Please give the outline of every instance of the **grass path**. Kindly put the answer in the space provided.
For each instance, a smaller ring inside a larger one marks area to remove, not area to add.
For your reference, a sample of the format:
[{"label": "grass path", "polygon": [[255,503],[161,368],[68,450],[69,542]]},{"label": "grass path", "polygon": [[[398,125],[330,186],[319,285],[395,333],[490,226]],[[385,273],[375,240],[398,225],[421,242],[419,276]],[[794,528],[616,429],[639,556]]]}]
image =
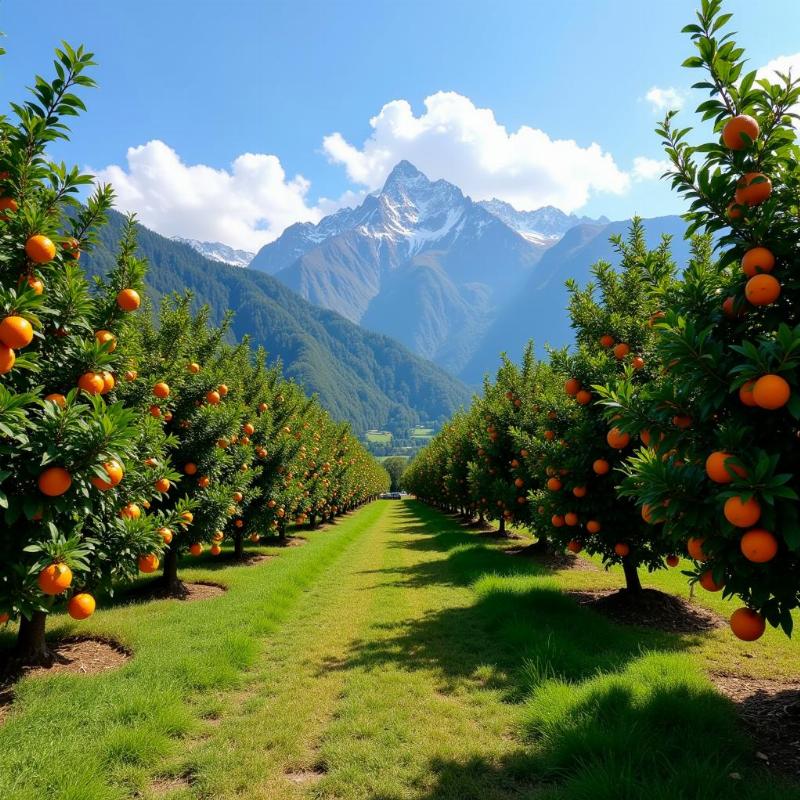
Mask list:
[{"label": "grass path", "polygon": [[[561,591],[566,585],[614,582],[614,575],[589,571],[554,573],[503,552],[505,545],[464,530],[453,521],[412,501],[375,503],[263,565],[212,570],[210,561],[192,573],[228,585],[226,596],[190,604],[164,601],[99,611],[88,630],[120,639],[135,650],[133,662],[117,672],[91,677],[55,676],[22,682],[14,709],[0,730],[0,798],[11,800],[201,800],[311,798],[322,800],[498,800],[511,797],[544,800],[763,800],[800,798],[797,788],[780,785],[761,770],[736,726],[732,706],[715,692],[703,673],[719,646],[718,633],[682,637],[616,626],[582,608]],[[788,668],[788,650],[781,650],[781,666]]]}]

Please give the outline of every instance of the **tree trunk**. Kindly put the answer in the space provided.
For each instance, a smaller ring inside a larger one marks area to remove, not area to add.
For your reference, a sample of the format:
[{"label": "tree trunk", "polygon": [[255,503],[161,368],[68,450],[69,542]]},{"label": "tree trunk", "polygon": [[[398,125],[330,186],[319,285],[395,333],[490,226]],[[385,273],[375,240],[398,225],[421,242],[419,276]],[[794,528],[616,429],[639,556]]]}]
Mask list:
[{"label": "tree trunk", "polygon": [[240,560],[244,558],[244,547],[243,542],[244,540],[243,535],[240,529],[237,529],[234,535],[234,555],[237,560]]},{"label": "tree trunk", "polygon": [[530,545],[529,548],[531,552],[544,554],[550,552],[550,544],[546,536],[542,535],[538,535],[536,542]]},{"label": "tree trunk", "polygon": [[502,534],[506,534],[505,521],[505,517],[501,516],[499,522],[499,524],[498,533]]},{"label": "tree trunk", "polygon": [[178,549],[175,545],[171,545],[164,553],[163,571],[160,581],[164,592],[168,595],[175,596],[180,596],[185,592],[185,588],[178,576]]},{"label": "tree trunk", "polygon": [[30,620],[23,616],[21,617],[14,654],[17,659],[26,665],[38,665],[50,663],[51,654],[47,647],[45,636],[45,629],[47,617],[46,611],[35,611],[32,615]]},{"label": "tree trunk", "polygon": [[278,536],[281,541],[285,540],[286,538],[285,523],[281,519],[278,526]]},{"label": "tree trunk", "polygon": [[486,528],[487,526],[487,522],[483,512],[481,510],[477,523],[480,527],[481,528]]},{"label": "tree trunk", "polygon": [[626,584],[627,591],[631,594],[640,594],[642,591],[642,587],[636,566],[631,561],[627,556],[622,559],[622,563]]},{"label": "tree trunk", "polygon": [[309,517],[309,529],[311,530],[315,530],[317,525],[317,517],[315,513],[311,513]]}]

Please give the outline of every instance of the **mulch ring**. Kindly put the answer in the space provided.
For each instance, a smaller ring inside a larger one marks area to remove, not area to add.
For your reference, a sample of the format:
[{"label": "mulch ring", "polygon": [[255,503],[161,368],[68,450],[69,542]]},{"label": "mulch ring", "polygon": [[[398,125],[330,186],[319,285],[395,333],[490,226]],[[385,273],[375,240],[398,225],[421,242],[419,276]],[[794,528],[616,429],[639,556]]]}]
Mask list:
[{"label": "mulch ring", "polygon": [[143,602],[157,600],[171,599],[186,602],[214,598],[227,592],[227,587],[208,581],[182,582],[179,590],[175,592],[168,590],[157,582],[145,583],[130,590],[125,597],[126,602]]},{"label": "mulch ring", "polygon": [[71,637],[47,643],[51,656],[51,664],[47,665],[28,667],[18,667],[12,663],[5,668],[0,676],[0,723],[1,725],[14,699],[14,684],[22,678],[67,673],[71,674],[90,675],[97,674],[121,667],[132,657],[131,652],[121,645],[115,642],[98,638],[88,638]]},{"label": "mulch ring", "polygon": [[282,547],[293,547],[305,545],[307,542],[307,538],[300,536],[290,536],[283,539],[280,539],[275,542],[270,542],[271,545]]},{"label": "mulch ring", "polygon": [[598,612],[618,623],[656,629],[672,633],[697,633],[712,630],[726,624],[720,616],[701,606],[691,603],[685,599],[653,589],[643,589],[641,594],[632,596],[624,590],[572,591],[566,592],[576,599],[579,604]]},{"label": "mulch ring", "polygon": [[796,780],[800,780],[800,682],[752,678],[713,672],[708,675],[719,691],[734,702],[745,731],[754,741],[757,759],[770,768]]},{"label": "mulch ring", "polygon": [[535,542],[534,544],[509,548],[503,551],[508,555],[529,558],[545,568],[555,571],[571,570],[599,572],[599,568],[594,562],[570,553],[554,553],[542,552]]}]

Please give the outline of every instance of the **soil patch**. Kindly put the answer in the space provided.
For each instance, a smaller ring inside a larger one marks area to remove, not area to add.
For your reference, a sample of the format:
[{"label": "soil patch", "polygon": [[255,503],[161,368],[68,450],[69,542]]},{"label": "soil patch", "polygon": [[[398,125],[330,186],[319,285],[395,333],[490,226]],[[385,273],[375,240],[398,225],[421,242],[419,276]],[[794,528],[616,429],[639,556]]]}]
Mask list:
[{"label": "soil patch", "polygon": [[484,530],[480,531],[477,535],[482,537],[500,540],[523,540],[525,537],[512,531],[507,531],[502,533],[492,528],[493,529]]},{"label": "soil patch", "polygon": [[158,777],[153,780],[150,785],[151,792],[156,796],[161,796],[189,788],[195,781],[194,773],[189,772],[176,776],[168,776]]},{"label": "soil patch", "polygon": [[[280,539],[274,543],[276,546],[285,547],[293,547],[305,545],[307,541],[306,537],[292,536],[284,539]],[[271,541],[270,544],[274,544]]]},{"label": "soil patch", "polygon": [[519,547],[508,548],[504,552],[508,555],[529,558],[545,568],[556,571],[567,570],[590,571],[595,572],[599,571],[598,565],[589,560],[570,553],[552,553],[542,552],[536,543]]},{"label": "soil patch", "polygon": [[625,589],[619,590],[587,591],[571,591],[567,593],[573,597],[582,605],[598,612],[618,623],[656,629],[672,633],[696,633],[711,630],[725,625],[723,619],[713,612],[699,605],[694,604],[682,598],[653,589],[645,589],[638,595],[630,595]]},{"label": "soil patch", "polygon": [[318,782],[325,777],[325,772],[318,769],[313,769],[309,770],[304,770],[288,772],[286,774],[287,779],[293,783],[298,784],[306,784]]},{"label": "soil patch", "polygon": [[209,582],[196,582],[184,584],[186,590],[185,595],[177,599],[184,601],[189,601],[202,600],[216,597],[226,592],[227,588],[215,583]]},{"label": "soil patch", "polygon": [[734,702],[746,733],[754,740],[757,759],[772,769],[800,781],[800,682],[780,681],[750,678],[720,673],[711,673],[710,678],[719,691]]}]

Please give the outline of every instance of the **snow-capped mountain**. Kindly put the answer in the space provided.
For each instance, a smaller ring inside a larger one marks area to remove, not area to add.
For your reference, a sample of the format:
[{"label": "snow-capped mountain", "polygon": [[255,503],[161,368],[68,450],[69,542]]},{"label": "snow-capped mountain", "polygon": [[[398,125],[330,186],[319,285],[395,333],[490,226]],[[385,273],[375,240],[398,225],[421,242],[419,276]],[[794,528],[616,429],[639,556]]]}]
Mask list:
[{"label": "snow-capped mountain", "polygon": [[606,224],[610,221],[605,217],[594,219],[585,216],[579,217],[573,214],[568,215],[559,209],[552,206],[547,206],[531,211],[519,211],[505,201],[494,198],[487,201],[478,201],[480,205],[503,221],[519,233],[532,241],[552,242],[557,241],[571,228],[579,224]]},{"label": "snow-capped mountain", "polygon": [[172,236],[172,240],[188,245],[207,258],[227,264],[240,267],[247,267],[256,255],[248,251],[233,248],[220,242],[205,242],[194,239]]}]

